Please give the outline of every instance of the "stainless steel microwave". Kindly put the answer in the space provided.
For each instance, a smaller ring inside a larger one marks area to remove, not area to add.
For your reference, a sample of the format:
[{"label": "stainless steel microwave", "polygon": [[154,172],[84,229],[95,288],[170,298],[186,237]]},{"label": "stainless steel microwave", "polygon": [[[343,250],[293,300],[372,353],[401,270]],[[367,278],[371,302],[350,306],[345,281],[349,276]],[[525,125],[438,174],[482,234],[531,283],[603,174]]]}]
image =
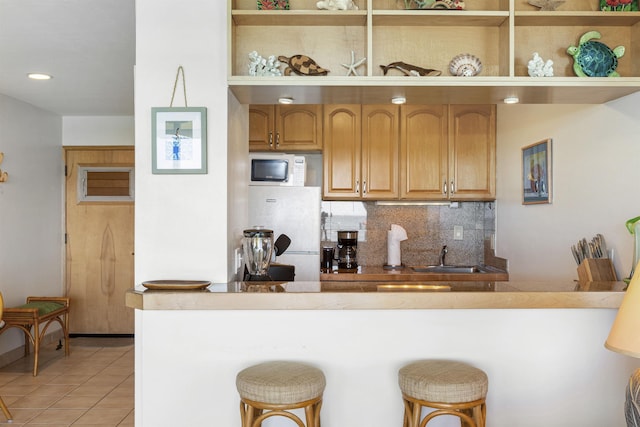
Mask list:
[{"label": "stainless steel microwave", "polygon": [[250,185],[293,186],[305,186],[306,164],[305,156],[297,156],[290,154],[279,154],[253,153],[249,155],[250,165]]}]

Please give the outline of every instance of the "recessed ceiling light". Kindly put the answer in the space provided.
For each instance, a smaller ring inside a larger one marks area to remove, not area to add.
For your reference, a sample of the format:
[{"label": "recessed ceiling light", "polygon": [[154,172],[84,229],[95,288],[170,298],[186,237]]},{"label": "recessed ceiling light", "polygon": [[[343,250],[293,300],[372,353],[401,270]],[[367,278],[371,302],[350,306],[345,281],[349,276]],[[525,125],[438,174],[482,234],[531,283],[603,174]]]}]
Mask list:
[{"label": "recessed ceiling light", "polygon": [[394,104],[405,104],[406,102],[406,98],[401,96],[396,96],[391,99],[391,102]]},{"label": "recessed ceiling light", "polygon": [[282,104],[293,104],[294,101],[293,98],[289,97],[280,97],[278,100],[279,103]]},{"label": "recessed ceiling light", "polygon": [[28,76],[28,78],[36,80],[48,80],[52,78],[52,76],[47,74],[41,73],[30,73],[26,76]]},{"label": "recessed ceiling light", "polygon": [[519,98],[516,96],[512,96],[504,98],[503,102],[506,104],[515,104],[519,103]]}]

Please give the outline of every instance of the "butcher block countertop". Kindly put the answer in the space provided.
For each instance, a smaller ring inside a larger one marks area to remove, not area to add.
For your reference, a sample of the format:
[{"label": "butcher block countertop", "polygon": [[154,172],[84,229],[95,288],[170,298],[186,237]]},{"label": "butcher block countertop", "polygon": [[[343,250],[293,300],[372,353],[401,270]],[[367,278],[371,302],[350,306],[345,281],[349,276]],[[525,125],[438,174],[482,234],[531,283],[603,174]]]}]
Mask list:
[{"label": "butcher block countertop", "polygon": [[392,310],[415,309],[521,309],[560,308],[618,308],[623,298],[626,284],[622,282],[577,282],[572,280],[543,282],[523,281],[508,282],[492,281],[415,281],[386,280],[378,281],[236,282],[213,284],[202,290],[153,290],[139,286],[126,292],[126,305],[131,308],[143,310]]},{"label": "butcher block countertop", "polygon": [[338,281],[342,282],[365,281],[391,281],[412,282],[435,281],[509,281],[509,276],[507,271],[489,266],[481,266],[482,272],[474,273],[422,273],[416,272],[410,267],[405,267],[401,269],[386,269],[380,266],[359,266],[357,270],[347,271],[339,270],[334,268],[331,272],[325,272],[320,274],[320,281]]}]

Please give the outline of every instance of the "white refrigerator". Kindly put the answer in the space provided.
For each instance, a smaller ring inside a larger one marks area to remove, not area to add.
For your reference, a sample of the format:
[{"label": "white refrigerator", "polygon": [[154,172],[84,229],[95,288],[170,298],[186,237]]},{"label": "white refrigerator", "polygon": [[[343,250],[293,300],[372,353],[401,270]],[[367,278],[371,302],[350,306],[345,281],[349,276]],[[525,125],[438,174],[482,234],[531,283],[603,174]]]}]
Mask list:
[{"label": "white refrigerator", "polygon": [[320,272],[320,241],[321,191],[320,187],[311,187],[249,186],[249,226],[263,226],[274,231],[274,242],[280,234],[286,234],[291,240],[290,246],[286,250],[284,254],[276,258],[275,263],[295,265],[295,281],[318,281]]}]

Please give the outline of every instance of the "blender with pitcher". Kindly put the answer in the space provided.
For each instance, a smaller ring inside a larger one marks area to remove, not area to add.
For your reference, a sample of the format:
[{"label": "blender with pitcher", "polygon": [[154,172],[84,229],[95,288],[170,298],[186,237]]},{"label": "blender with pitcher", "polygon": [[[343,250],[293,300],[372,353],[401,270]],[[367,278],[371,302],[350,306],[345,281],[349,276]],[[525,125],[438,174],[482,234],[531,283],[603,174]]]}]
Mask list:
[{"label": "blender with pitcher", "polygon": [[272,256],[273,244],[273,232],[272,230],[255,227],[257,228],[249,229],[243,231],[243,248],[248,276],[244,280],[257,281],[271,281],[268,271]]}]

